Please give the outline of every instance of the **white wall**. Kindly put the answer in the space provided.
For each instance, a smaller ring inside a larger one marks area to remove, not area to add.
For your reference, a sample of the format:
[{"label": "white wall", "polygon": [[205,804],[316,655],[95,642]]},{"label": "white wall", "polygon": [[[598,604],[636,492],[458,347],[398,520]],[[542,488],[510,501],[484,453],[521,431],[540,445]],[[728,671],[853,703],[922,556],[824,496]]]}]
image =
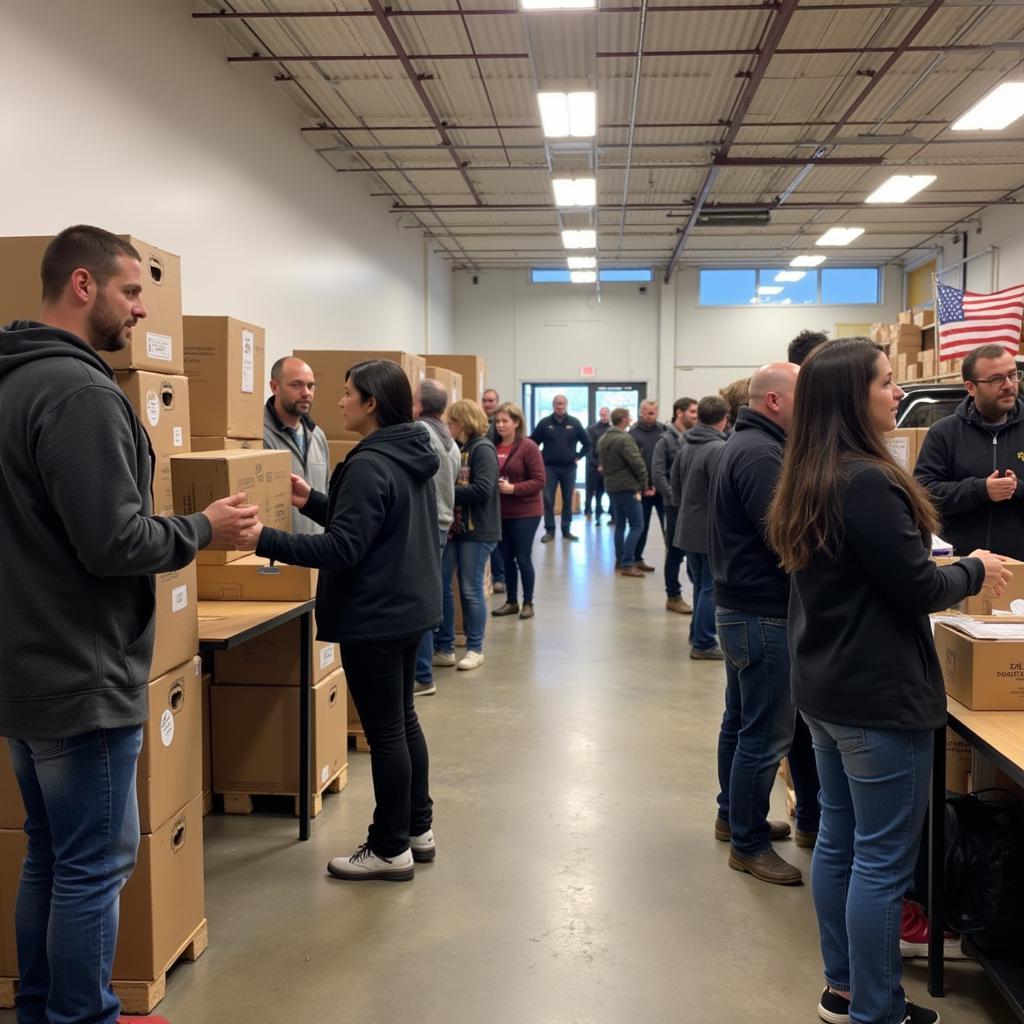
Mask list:
[{"label": "white wall", "polygon": [[[967,227],[967,255],[978,254],[978,258],[968,262],[967,289],[984,293],[1024,283],[1024,209],[1002,206],[982,213],[979,218],[982,230],[978,234],[975,223]],[[942,264],[947,267],[963,259],[963,245],[946,238],[942,245]],[[962,285],[961,272],[957,269],[943,276],[943,282],[958,287]],[[992,254],[980,255],[992,246],[997,247],[998,253],[994,262]]]},{"label": "white wall", "polygon": [[835,331],[838,324],[893,321],[901,303],[901,271],[896,267],[886,270],[882,305],[841,307],[782,307],[702,308],[697,305],[698,271],[687,267],[675,275],[668,287],[655,280],[642,295],[638,285],[604,285],[600,304],[591,289],[578,286],[530,285],[527,270],[481,272],[474,286],[470,272],[456,272],[454,351],[479,354],[487,360],[489,383],[519,401],[523,381],[573,382],[580,380],[580,367],[593,364],[598,381],[646,381],[649,395],[658,398],[663,408],[685,393],[699,398],[769,362],[784,359],[788,342],[803,328]]},{"label": "white wall", "polygon": [[451,350],[451,273],[415,231],[399,228],[384,199],[371,199],[372,179],[334,173],[300,137],[301,113],[272,81],[271,67],[227,65],[222,31],[213,24],[192,21],[190,0],[3,0],[3,58],[0,62],[0,122],[4,127],[0,235],[48,234],[74,222],[93,222],[181,254],[185,313],[236,315],[267,327],[268,362],[296,347],[397,348],[417,352]]}]

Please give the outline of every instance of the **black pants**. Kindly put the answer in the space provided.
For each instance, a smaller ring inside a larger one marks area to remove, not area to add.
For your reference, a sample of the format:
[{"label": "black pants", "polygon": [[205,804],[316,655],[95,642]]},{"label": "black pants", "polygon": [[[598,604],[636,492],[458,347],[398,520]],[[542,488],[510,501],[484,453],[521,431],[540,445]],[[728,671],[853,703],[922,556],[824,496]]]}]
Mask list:
[{"label": "black pants", "polygon": [[665,527],[664,516],[664,502],[661,493],[656,493],[651,496],[643,496],[642,503],[643,529],[637,545],[636,554],[637,563],[642,560],[646,542],[649,533],[652,511],[657,511],[658,520],[664,536]]},{"label": "black pants", "polygon": [[368,836],[369,847],[377,855],[389,858],[399,855],[409,848],[409,836],[422,834],[432,826],[432,801],[429,795],[427,745],[420,727],[413,700],[416,653],[422,634],[412,636],[365,642],[348,642],[342,645],[342,661],[348,684],[370,748],[371,768],[376,805]]},{"label": "black pants", "polygon": [[[605,494],[604,474],[598,471],[597,465],[588,460],[586,466],[586,482],[584,511],[587,515],[591,514],[592,504],[597,507],[593,509],[599,517],[602,511],[602,498]],[[609,514],[611,507],[609,498]]]},{"label": "black pants", "polygon": [[532,548],[535,535],[540,522],[539,516],[524,518],[503,518],[501,546],[506,576],[506,601],[513,604],[518,602],[518,577],[522,577],[524,603],[533,603],[535,579],[535,572],[532,560]]},{"label": "black pants", "polygon": [[680,571],[685,555],[683,550],[675,546],[673,542],[678,518],[678,507],[670,505],[664,505],[664,532],[666,552],[664,567],[664,580],[667,598],[680,597],[682,592],[681,588]]},{"label": "black pants", "polygon": [[570,533],[572,516],[572,500],[576,477],[576,464],[556,465],[545,464],[546,480],[543,495],[545,532],[554,534],[555,528],[554,501],[556,490],[560,485],[562,494],[561,529],[563,534]]}]

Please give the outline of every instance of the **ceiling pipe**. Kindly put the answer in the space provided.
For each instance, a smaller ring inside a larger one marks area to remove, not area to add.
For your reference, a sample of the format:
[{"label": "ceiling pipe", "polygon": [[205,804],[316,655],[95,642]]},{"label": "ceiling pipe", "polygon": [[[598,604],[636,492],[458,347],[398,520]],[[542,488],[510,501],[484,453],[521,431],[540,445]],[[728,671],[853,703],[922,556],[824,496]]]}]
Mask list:
[{"label": "ceiling pipe", "polygon": [[[476,205],[461,203],[393,204],[391,212],[396,213],[424,211],[497,213],[518,212],[550,212],[556,209],[553,203],[509,203]],[[1015,200],[1006,198],[994,200],[965,198],[960,200],[914,203],[913,209],[973,209],[980,203],[985,207],[999,205],[1020,206],[1024,204]],[[691,215],[686,210],[692,206],[691,201],[670,203],[629,203],[627,209],[654,212],[665,212],[682,217]],[[864,210],[865,202],[827,201],[819,202],[803,201],[786,205],[788,210],[851,209]],[[723,203],[706,205],[708,210],[725,209],[735,210],[752,209],[761,209],[770,204]],[[621,205],[617,202],[609,204],[598,204],[597,210],[619,211]]]},{"label": "ceiling pipe", "polygon": [[624,235],[626,215],[626,205],[628,198],[630,174],[633,152],[643,56],[643,50],[647,19],[647,0],[642,0],[638,28],[634,75],[629,120],[626,157],[624,173],[622,204],[618,235],[617,249],[621,253]]}]

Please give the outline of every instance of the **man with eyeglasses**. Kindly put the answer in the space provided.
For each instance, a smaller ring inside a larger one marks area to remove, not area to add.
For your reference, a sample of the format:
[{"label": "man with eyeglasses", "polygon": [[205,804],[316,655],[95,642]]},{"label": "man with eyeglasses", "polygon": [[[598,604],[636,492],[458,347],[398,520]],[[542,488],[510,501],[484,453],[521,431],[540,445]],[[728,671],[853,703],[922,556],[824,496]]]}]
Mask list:
[{"label": "man with eyeglasses", "polygon": [[962,373],[968,396],[953,414],[937,422],[926,434],[915,468],[915,477],[929,489],[943,521],[942,534],[960,555],[981,548],[1024,560],[1024,484],[1017,473],[1024,475],[1024,407],[1019,396],[1020,375],[1014,357],[1001,346],[989,344],[975,349],[963,361]]}]

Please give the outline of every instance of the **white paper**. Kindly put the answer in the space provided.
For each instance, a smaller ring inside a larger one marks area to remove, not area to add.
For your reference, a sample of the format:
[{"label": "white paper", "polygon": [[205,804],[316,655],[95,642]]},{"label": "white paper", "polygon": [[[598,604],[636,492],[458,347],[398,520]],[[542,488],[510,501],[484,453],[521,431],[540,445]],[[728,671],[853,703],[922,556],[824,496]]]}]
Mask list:
[{"label": "white paper", "polygon": [[325,669],[334,662],[334,646],[331,645],[321,649],[319,661],[321,670]]},{"label": "white paper", "polygon": [[324,765],[321,770],[321,783],[326,784],[329,779],[329,769],[328,765]]},{"label": "white paper", "polygon": [[242,330],[242,378],[241,391],[251,395],[254,391],[254,353],[255,341],[253,332],[246,330]]},{"label": "white paper", "polygon": [[944,620],[958,630],[975,639],[1019,641],[1024,639],[1024,623],[1010,623],[984,622],[966,617],[957,619],[951,617]]},{"label": "white paper", "polygon": [[172,589],[171,594],[172,613],[178,612],[188,607],[188,596],[187,585],[185,584]]},{"label": "white paper", "polygon": [[160,723],[160,729],[161,739],[163,746],[169,747],[173,741],[175,729],[174,717],[170,709],[165,709],[162,713]]},{"label": "white paper", "polygon": [[145,401],[145,405],[147,418],[151,426],[155,427],[158,425],[160,417],[160,399],[156,392],[151,390],[146,392]]},{"label": "white paper", "polygon": [[183,428],[179,426],[173,427],[173,446],[177,448],[183,447]]},{"label": "white paper", "polygon": [[146,338],[146,353],[149,358],[169,362],[173,361],[173,342],[171,336],[163,335],[147,331]]}]

